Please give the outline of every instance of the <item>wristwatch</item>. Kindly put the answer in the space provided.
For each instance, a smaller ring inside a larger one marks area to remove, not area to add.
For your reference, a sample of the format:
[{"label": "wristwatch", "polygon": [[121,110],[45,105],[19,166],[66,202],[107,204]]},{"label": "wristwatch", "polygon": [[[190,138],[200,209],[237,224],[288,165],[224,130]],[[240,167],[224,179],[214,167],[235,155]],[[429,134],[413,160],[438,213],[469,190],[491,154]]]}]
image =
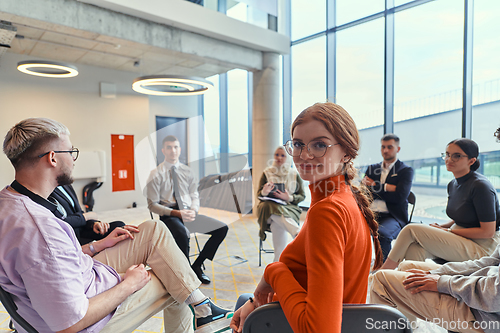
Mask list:
[{"label": "wristwatch", "polygon": [[90,244],[89,242],[89,248],[92,254],[93,255],[97,254],[97,252],[94,247],[93,243],[97,242],[95,241],[97,240],[93,240]]},{"label": "wristwatch", "polygon": [[452,232],[452,228],[447,228],[448,233],[449,232]]}]

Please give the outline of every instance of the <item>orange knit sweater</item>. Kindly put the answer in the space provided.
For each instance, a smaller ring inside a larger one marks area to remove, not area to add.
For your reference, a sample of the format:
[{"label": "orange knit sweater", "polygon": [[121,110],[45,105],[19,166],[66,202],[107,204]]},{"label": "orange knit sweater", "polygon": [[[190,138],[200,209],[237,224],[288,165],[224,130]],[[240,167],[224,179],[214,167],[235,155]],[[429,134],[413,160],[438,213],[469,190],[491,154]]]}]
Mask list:
[{"label": "orange knit sweater", "polygon": [[275,292],[275,299],[279,301],[292,328],[295,333],[335,333],[341,331],[342,303],[365,303],[371,258],[371,245],[369,228],[365,219],[358,207],[349,186],[344,183],[344,176],[337,176],[310,185],[312,200],[304,225],[298,235],[284,250],[279,261],[268,265],[264,273],[265,280],[272,286]]}]

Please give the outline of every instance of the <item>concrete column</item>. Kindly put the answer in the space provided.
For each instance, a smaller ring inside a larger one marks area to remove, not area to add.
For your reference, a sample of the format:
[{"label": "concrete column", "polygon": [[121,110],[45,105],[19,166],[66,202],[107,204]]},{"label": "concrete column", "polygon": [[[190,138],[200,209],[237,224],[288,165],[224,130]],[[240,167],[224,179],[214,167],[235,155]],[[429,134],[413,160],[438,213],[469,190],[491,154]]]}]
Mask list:
[{"label": "concrete column", "polygon": [[263,61],[262,70],[253,72],[253,111],[252,144],[252,159],[254,194],[258,189],[258,185],[263,171],[267,166],[269,161],[273,159],[273,154],[277,146],[281,143],[279,129],[279,55],[275,53],[263,53]]}]

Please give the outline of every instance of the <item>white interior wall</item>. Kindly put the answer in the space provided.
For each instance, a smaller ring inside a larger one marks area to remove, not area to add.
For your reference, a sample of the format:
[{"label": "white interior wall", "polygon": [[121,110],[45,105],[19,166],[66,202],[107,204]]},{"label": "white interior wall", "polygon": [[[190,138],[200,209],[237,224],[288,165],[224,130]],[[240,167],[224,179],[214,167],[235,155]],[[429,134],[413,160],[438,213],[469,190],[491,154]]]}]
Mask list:
[{"label": "white interior wall", "polygon": [[[150,104],[148,96],[137,94],[131,88],[131,83],[137,75],[133,73],[117,71],[89,66],[78,65],[80,75],[74,78],[64,79],[41,78],[24,74],[16,70],[17,62],[30,59],[25,56],[7,53],[0,58],[0,134],[2,138],[12,126],[21,120],[30,117],[48,117],[61,122],[69,128],[73,145],[81,150],[104,150],[106,154],[106,181],[101,188],[94,192],[95,204],[94,211],[100,211],[130,207],[134,201],[140,206],[147,205],[136,174],[134,191],[112,192],[111,174],[111,134],[121,134],[134,135],[134,146],[148,136],[156,114],[178,116],[181,110],[197,110],[196,97],[193,104],[187,97],[173,98],[165,98],[159,102],[153,101],[152,105],[162,104],[161,108],[155,107],[150,110]],[[3,153],[0,159],[0,183],[3,187],[13,181],[15,171]],[[108,82],[116,84],[117,94],[116,99],[107,99],[99,97],[99,82]],[[76,180],[74,186],[79,196],[84,185],[92,180]],[[187,103],[190,107],[186,108]]]}]

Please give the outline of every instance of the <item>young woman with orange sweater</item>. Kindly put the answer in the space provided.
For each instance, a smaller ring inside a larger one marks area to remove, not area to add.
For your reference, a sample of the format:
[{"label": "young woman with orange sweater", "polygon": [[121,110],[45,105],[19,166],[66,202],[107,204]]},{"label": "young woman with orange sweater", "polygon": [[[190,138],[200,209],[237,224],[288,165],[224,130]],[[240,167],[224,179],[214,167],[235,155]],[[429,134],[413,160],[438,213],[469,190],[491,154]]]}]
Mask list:
[{"label": "young woman with orange sweater", "polygon": [[294,332],[298,333],[313,332],[341,332],[342,303],[365,303],[371,260],[371,235],[374,236],[376,255],[375,269],[380,267],[382,259],[380,245],[377,238],[378,226],[369,207],[370,202],[364,191],[350,183],[357,173],[352,162],[359,150],[359,135],[354,122],[348,113],[340,106],[332,103],[317,103],[302,112],[295,120],[291,127],[292,140],[285,145],[287,152],[291,155],[302,179],[309,181],[312,198],[311,204],[304,224],[298,235],[284,250],[279,261],[268,265],[261,280],[254,293],[255,298],[248,301],[235,312],[230,326],[237,332],[241,332],[246,317],[257,307],[273,300],[278,300]]}]

